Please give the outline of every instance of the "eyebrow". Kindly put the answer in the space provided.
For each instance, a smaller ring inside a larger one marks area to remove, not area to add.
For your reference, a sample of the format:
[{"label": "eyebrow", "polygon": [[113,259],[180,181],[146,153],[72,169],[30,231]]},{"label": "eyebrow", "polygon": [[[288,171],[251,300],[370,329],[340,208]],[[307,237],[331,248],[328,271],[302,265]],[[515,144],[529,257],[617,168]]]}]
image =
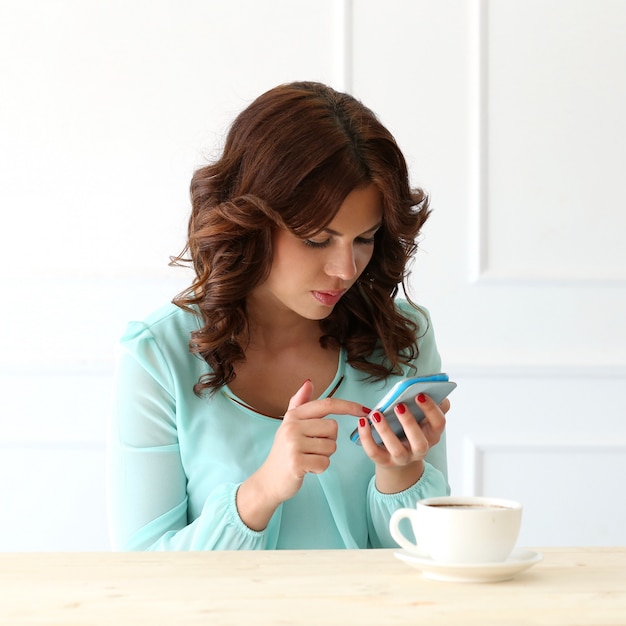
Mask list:
[{"label": "eyebrow", "polygon": [[[370,228],[362,232],[359,236],[369,233],[381,227],[383,222],[382,223],[382,220]],[[336,236],[341,236],[343,235],[339,232],[333,229],[329,228],[325,228],[321,231]]]}]

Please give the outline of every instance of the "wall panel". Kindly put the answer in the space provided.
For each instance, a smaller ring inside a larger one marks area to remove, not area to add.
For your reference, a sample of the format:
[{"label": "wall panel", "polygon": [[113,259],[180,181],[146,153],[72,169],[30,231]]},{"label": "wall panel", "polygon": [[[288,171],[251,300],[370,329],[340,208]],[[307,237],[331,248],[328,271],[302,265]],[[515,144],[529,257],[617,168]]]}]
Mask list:
[{"label": "wall panel", "polygon": [[626,386],[626,370],[622,368],[500,368],[462,368],[453,373],[459,385],[451,397],[452,409],[448,415],[448,449],[452,492],[458,494],[490,495],[518,499],[525,505],[523,530],[519,540],[525,545],[621,545],[626,543],[626,506],[615,488],[626,470],[626,408],[622,400],[623,390]]},{"label": "wall panel", "polygon": [[3,478],[0,488],[0,498],[4,504],[1,518],[0,551],[45,551],[108,550],[109,546],[106,520],[104,470],[105,453],[103,442],[77,442],[71,444],[65,443],[56,444],[29,442],[20,444],[9,442],[0,442],[0,468]]},{"label": "wall panel", "polygon": [[[166,266],[170,255],[180,252],[188,211],[188,182],[195,167],[217,153],[228,122],[257,94],[276,83],[297,79],[323,80],[361,97],[395,134],[408,159],[413,182],[429,191],[433,213],[425,227],[410,282],[412,296],[431,310],[445,368],[458,383],[448,421],[450,474],[453,491],[480,491],[520,497],[526,505],[525,544],[619,542],[625,508],[615,494],[616,477],[624,474],[626,351],[626,260],[620,236],[626,227],[620,182],[626,168],[624,106],[626,4],[618,0],[437,0],[188,1],[86,2],[28,0],[0,5],[0,168],[2,319],[0,330],[0,391],[3,427],[0,437],[0,497],[11,509],[0,521],[1,549],[100,549],[107,544],[104,519],[103,445],[116,341],[128,319],[138,319],[186,286],[189,275]],[[580,484],[592,489],[599,505],[595,519],[581,509]],[[545,516],[559,490],[562,504]]]},{"label": "wall panel", "polygon": [[485,184],[482,206],[484,226],[483,272],[488,276],[508,279],[626,281],[626,250],[620,236],[626,229],[626,213],[619,210],[626,153],[626,128],[622,122],[626,103],[626,83],[615,78],[626,74],[626,47],[622,38],[626,27],[626,4],[612,0],[572,4],[567,0],[500,2],[480,3],[482,28],[479,54],[484,66],[479,93],[483,95],[481,119],[484,144],[482,178]]},{"label": "wall panel", "polygon": [[568,442],[558,438],[553,441],[506,441],[506,435],[498,442],[466,441],[467,467],[474,471],[465,479],[474,482],[476,495],[502,495],[524,503],[523,523],[519,541],[521,545],[623,545],[626,541],[626,508],[621,497],[607,488],[617,476],[626,476],[626,437],[621,441],[608,441],[595,435]]}]

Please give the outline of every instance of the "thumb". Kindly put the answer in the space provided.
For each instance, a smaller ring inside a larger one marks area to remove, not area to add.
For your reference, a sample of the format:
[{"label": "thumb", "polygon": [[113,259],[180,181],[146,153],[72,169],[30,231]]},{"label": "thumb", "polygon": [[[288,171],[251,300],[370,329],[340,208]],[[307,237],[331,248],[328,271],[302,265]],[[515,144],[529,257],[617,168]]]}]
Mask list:
[{"label": "thumb", "polygon": [[290,399],[288,407],[288,411],[296,408],[308,402],[312,399],[313,385],[310,379],[304,380],[304,382],[295,394]]}]

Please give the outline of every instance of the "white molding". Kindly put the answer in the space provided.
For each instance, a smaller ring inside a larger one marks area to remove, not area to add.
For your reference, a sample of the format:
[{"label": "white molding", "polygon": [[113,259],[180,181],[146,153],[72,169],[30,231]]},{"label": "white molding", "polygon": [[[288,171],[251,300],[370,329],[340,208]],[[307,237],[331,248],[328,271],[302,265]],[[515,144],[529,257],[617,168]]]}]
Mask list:
[{"label": "white molding", "polygon": [[18,449],[32,452],[44,450],[48,451],[68,453],[89,451],[106,452],[106,442],[104,438],[100,441],[83,441],[35,440],[0,440],[0,450],[14,450]]},{"label": "white molding", "polygon": [[449,361],[444,368],[452,377],[484,379],[488,378],[537,379],[568,379],[585,380],[592,379],[596,380],[603,379],[626,379],[626,364],[569,365],[561,364],[515,364],[495,363],[478,365],[466,364],[455,364]]},{"label": "white molding", "polygon": [[506,285],[524,286],[561,287],[567,286],[584,287],[623,288],[626,284],[626,276],[622,270],[621,274],[602,276],[560,276],[556,273],[536,275],[525,271],[518,274],[501,273],[490,268],[488,247],[489,235],[489,204],[487,191],[489,174],[489,123],[489,100],[488,96],[489,82],[489,0],[469,0],[468,76],[469,80],[469,122],[468,126],[469,140],[468,169],[469,180],[468,251],[468,281],[472,286],[499,287]]},{"label": "white molding", "polygon": [[340,91],[351,93],[353,86],[353,0],[337,0],[334,4],[334,38],[336,55],[335,64],[335,72],[334,87]]},{"label": "white molding", "polygon": [[33,354],[30,359],[27,354],[21,354],[19,360],[4,356],[0,358],[0,377],[7,376],[21,376],[33,378],[53,375],[57,376],[78,377],[107,377],[113,375],[115,364],[113,358],[109,361],[87,361],[78,357],[73,358],[53,359],[42,360],[40,355]]},{"label": "white molding", "polygon": [[[452,378],[478,379],[501,378],[522,379],[545,379],[603,380],[626,379],[626,364],[572,365],[548,364],[512,364],[496,363],[476,365],[447,362],[445,368]],[[54,375],[59,376],[88,376],[99,377],[112,375],[115,367],[115,360],[86,360],[78,356],[42,361],[40,355],[30,355],[22,353],[18,360],[4,355],[0,356],[0,376],[24,376],[33,377]]]},{"label": "white molding", "polygon": [[469,258],[469,282],[475,284],[483,279],[488,264],[486,242],[488,237],[486,184],[488,175],[487,167],[487,8],[485,0],[469,0],[469,52],[468,56],[469,66],[468,70],[469,82],[469,161],[468,165],[469,181],[469,231],[468,236]]},{"label": "white molding", "polygon": [[25,284],[29,285],[42,283],[65,284],[79,283],[89,285],[93,283],[104,284],[139,283],[163,284],[177,286],[181,284],[188,285],[193,277],[193,270],[186,267],[171,267],[165,264],[158,267],[132,267],[121,269],[116,268],[107,270],[96,268],[79,266],[75,269],[63,268],[47,268],[43,266],[35,270],[29,270],[25,272],[19,268],[10,272],[6,271],[0,272],[3,282],[8,283],[14,288]]},{"label": "white molding", "polygon": [[462,457],[463,465],[463,490],[461,493],[465,495],[478,495],[481,490],[480,487],[483,481],[481,458],[478,445],[467,437],[463,443],[463,453]]},{"label": "white molding", "polygon": [[513,454],[564,454],[581,455],[593,452],[601,452],[626,455],[626,439],[601,439],[591,440],[573,439],[567,442],[561,439],[547,440],[539,442],[530,440],[512,440],[483,437],[473,439],[466,437],[463,443],[463,493],[467,495],[483,495],[484,471],[484,459],[487,454],[495,452]]}]

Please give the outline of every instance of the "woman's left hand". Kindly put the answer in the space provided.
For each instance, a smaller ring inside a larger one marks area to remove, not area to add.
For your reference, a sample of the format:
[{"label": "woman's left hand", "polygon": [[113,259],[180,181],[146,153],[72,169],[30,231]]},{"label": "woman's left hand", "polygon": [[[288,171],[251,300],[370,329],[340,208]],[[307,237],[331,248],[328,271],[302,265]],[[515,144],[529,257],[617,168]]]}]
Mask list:
[{"label": "woman's left hand", "polygon": [[[393,493],[401,491],[409,487],[419,480],[424,469],[424,459],[432,446],[438,443],[444,430],[446,420],[445,416],[451,405],[447,398],[439,406],[429,397],[421,393],[416,399],[426,416],[419,424],[415,419],[405,404],[401,403],[394,407],[395,414],[403,427],[407,439],[401,439],[395,435],[382,413],[373,413],[371,427],[367,420],[360,419],[358,428],[360,440],[365,452],[376,463],[376,486],[382,493]],[[375,428],[384,444],[379,446],[373,439],[371,428]]]}]

